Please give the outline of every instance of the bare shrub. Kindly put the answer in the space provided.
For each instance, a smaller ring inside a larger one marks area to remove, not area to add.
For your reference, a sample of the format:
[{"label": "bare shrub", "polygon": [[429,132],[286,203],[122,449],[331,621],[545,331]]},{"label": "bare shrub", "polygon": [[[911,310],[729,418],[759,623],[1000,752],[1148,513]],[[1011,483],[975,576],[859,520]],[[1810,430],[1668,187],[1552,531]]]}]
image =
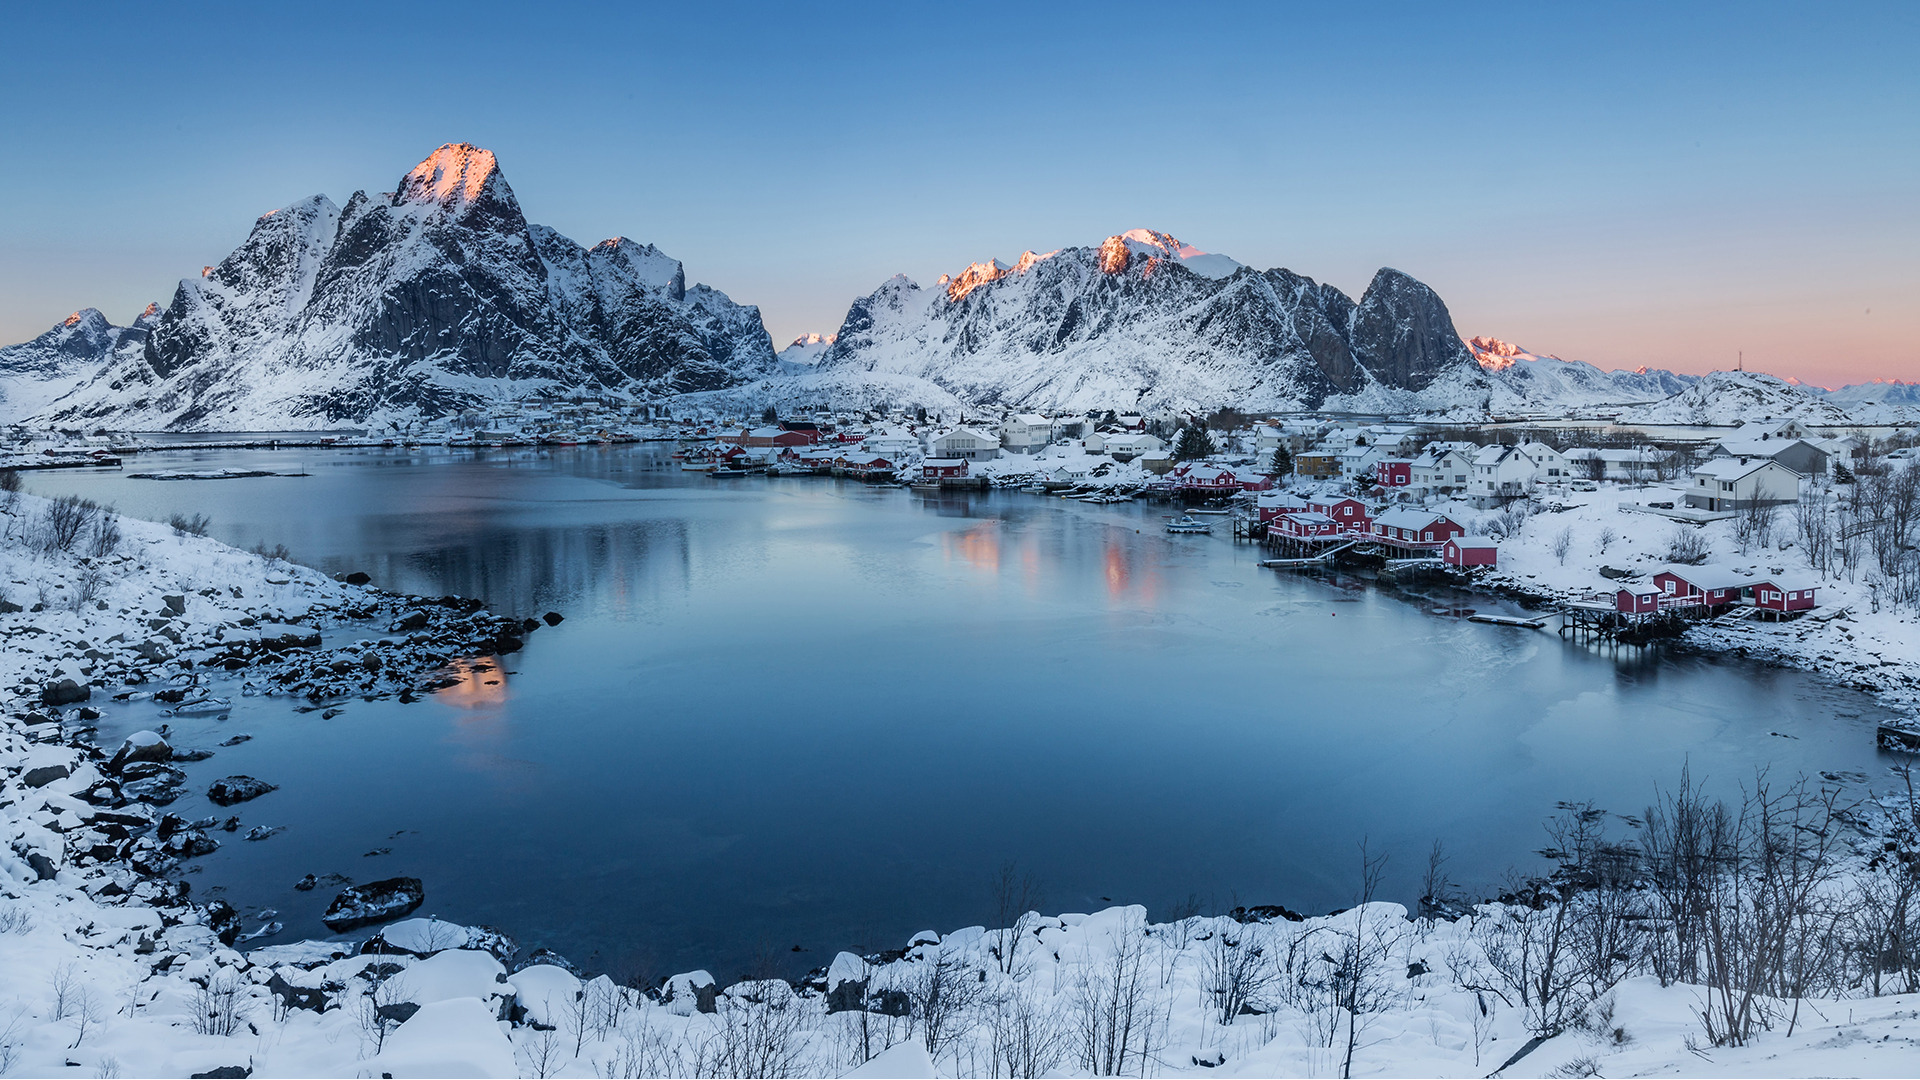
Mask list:
[{"label": "bare shrub", "polygon": [[1682,525],[1675,527],[1669,537],[1668,550],[1668,560],[1674,563],[1688,565],[1697,565],[1705,561],[1710,552],[1710,547],[1704,534],[1696,528]]},{"label": "bare shrub", "polygon": [[89,556],[93,558],[101,558],[111,554],[118,549],[122,539],[121,531],[118,525],[118,516],[110,505],[101,510],[87,538],[86,549]]},{"label": "bare shrub", "polygon": [[236,974],[223,968],[212,973],[202,982],[198,984],[194,998],[192,1027],[196,1034],[226,1037],[233,1035],[244,1021],[249,1001],[244,991],[247,984]]},{"label": "bare shrub", "polygon": [[1551,550],[1559,563],[1564,565],[1573,543],[1573,531],[1570,526],[1563,529],[1552,538],[1551,545]]},{"label": "bare shrub", "polygon": [[1054,998],[1042,996],[1030,987],[1018,986],[993,997],[986,1015],[990,1058],[990,1075],[994,1077],[1031,1078],[1047,1075],[1057,1068],[1070,1049],[1069,1033]]},{"label": "bare shrub", "polygon": [[40,519],[35,539],[39,548],[48,554],[71,552],[92,524],[100,509],[94,502],[76,495],[68,495],[49,501]]},{"label": "bare shrub", "polygon": [[1237,933],[1224,924],[1206,943],[1201,962],[1202,987],[1221,1026],[1231,1026],[1242,1012],[1250,1012],[1277,974],[1262,940],[1261,927],[1256,923],[1240,927]]},{"label": "bare shrub", "polygon": [[1017,976],[1023,969],[1019,956],[1036,919],[1041,897],[1037,880],[1031,871],[1021,872],[1013,862],[1006,862],[994,877],[991,888],[994,905],[994,930],[989,933],[989,952],[995,959],[1000,973]]},{"label": "bare shrub", "polygon": [[710,1035],[696,1048],[693,1072],[694,1076],[781,1078],[796,1076],[806,1044],[803,1028],[807,1010],[784,981],[769,979],[731,986],[710,1020],[713,1026]]},{"label": "bare shrub", "polygon": [[177,535],[206,536],[212,520],[208,515],[202,514],[187,515],[176,513],[170,516],[167,523]]},{"label": "bare shrub", "polygon": [[1101,959],[1083,958],[1071,979],[1070,1008],[1080,1066],[1096,1076],[1116,1076],[1139,1067],[1157,1051],[1165,1030],[1151,993],[1152,987],[1145,962],[1146,944],[1145,926],[1137,915],[1131,915],[1114,929],[1110,948]]}]

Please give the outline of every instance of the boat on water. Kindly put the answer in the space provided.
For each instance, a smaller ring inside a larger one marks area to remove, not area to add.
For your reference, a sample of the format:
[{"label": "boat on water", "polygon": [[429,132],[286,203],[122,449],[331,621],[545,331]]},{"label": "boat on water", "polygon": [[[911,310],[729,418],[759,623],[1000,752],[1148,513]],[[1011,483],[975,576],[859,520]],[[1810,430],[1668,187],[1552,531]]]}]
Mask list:
[{"label": "boat on water", "polygon": [[1190,514],[1184,514],[1180,517],[1168,520],[1166,527],[1167,533],[1186,534],[1198,533],[1206,534],[1211,532],[1212,524],[1208,522],[1197,520]]},{"label": "boat on water", "polygon": [[708,475],[714,478],[728,478],[746,476],[751,470],[729,466],[718,466],[708,469]]}]

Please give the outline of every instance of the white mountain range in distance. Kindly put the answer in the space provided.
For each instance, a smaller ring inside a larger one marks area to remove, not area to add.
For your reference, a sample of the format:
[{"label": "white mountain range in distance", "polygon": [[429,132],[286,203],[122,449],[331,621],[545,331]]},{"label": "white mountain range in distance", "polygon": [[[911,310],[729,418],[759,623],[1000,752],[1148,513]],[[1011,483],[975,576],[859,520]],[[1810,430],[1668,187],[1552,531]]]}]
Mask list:
[{"label": "white mountain range in distance", "polygon": [[[1691,418],[1715,413],[1711,403],[1677,399],[1700,386],[1699,378],[1650,369],[1606,372],[1483,337],[1463,342],[1441,297],[1406,273],[1383,267],[1359,299],[1286,269],[1258,270],[1152,229],[1129,229],[1091,245],[975,263],[925,289],[901,275],[853,302],[836,333],[804,335],[776,356],[757,309],[687,280],[679,260],[621,237],[586,248],[526,219],[493,154],[468,144],[446,144],[408,172],[389,194],[356,193],[343,208],[317,195],[259,217],[244,245],[124,329],[85,308],[33,341],[0,350],[0,418],[92,429],[292,429],[426,418],[512,399],[583,394],[702,400],[717,406],[927,404],[1071,412],[1090,409],[1336,411],[1474,417],[1628,407]],[[1744,404],[1826,416],[1849,404],[1886,416],[1914,412],[1912,387],[1897,383],[1820,394],[1777,381],[1743,386]]]}]

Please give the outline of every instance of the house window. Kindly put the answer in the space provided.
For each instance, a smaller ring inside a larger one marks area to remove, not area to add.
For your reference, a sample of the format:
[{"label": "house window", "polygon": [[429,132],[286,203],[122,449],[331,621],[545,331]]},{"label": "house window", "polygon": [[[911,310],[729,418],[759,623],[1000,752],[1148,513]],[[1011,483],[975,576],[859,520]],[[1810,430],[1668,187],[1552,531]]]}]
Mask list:
[{"label": "house window", "polygon": [[1429,529],[1424,535],[1424,539],[1427,541],[1431,541],[1433,538],[1433,532]]}]

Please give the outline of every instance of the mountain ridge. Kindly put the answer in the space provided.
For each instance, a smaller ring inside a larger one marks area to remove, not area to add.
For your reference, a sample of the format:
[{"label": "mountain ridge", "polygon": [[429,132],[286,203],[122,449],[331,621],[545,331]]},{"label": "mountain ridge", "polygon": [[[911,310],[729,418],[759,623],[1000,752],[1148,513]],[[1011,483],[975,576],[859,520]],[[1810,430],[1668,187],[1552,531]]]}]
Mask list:
[{"label": "mountain ridge", "polygon": [[40,411],[45,422],[159,429],[220,429],[245,416],[245,426],[300,429],[341,423],[419,419],[539,394],[658,396],[724,387],[773,372],[777,363],[758,311],[704,285],[686,286],[683,266],[652,246],[617,237],[588,249],[550,229],[528,222],[492,152],[467,144],[445,144],[405,174],[393,192],[375,199],[357,191],[342,209],[318,194],[260,216],[244,244],[197,279],[183,279],[138,355],[114,355],[100,372]]}]

